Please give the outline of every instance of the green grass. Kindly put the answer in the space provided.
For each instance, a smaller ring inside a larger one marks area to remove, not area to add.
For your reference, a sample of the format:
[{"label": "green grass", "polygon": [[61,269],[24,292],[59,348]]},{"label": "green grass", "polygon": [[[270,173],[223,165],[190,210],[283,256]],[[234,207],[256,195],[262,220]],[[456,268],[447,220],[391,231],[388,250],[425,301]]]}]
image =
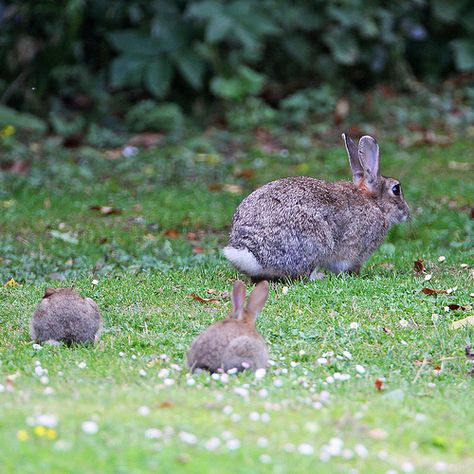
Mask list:
[{"label": "green grass", "polygon": [[[190,386],[183,361],[192,339],[212,322],[225,316],[231,307],[227,294],[238,275],[219,254],[235,207],[254,187],[280,176],[308,174],[331,180],[347,178],[346,158],[342,147],[318,148],[294,134],[281,139],[289,151],[267,155],[244,137],[236,148],[217,140],[213,154],[203,154],[191,145],[171,146],[110,162],[95,150],[59,151],[46,142],[27,177],[1,177],[0,277],[3,284],[12,277],[23,286],[0,288],[0,461],[3,472],[278,472],[410,472],[411,465],[416,472],[472,472],[474,441],[473,383],[463,347],[474,342],[473,328],[451,330],[450,322],[474,314],[472,309],[444,312],[447,303],[472,304],[473,221],[468,215],[474,199],[473,171],[460,171],[452,162],[471,163],[471,144],[461,141],[449,148],[426,147],[403,150],[382,142],[382,171],[401,180],[414,220],[393,229],[382,246],[365,265],[361,276],[331,276],[319,282],[272,283],[269,300],[257,323],[268,344],[274,364],[261,381],[252,374],[231,375],[227,384],[203,374],[192,377],[196,384]],[[46,286],[72,285],[99,304],[106,328],[96,347],[33,347],[28,334],[29,319]],[[57,416],[56,440],[35,429],[35,416],[49,414]],[[344,440],[344,456],[323,457],[331,437]],[[216,289],[221,304],[203,304],[189,297],[192,292],[206,298],[208,289]],[[112,205],[124,210],[119,215],[104,216],[88,208],[92,205]],[[425,285],[437,289],[458,288],[449,295],[428,296],[419,292]],[[424,259],[430,281],[412,271],[414,259]],[[86,420],[97,421],[99,432],[87,435],[80,426]],[[149,428],[160,429],[161,437],[151,440],[144,435]],[[325,381],[336,373],[351,375],[349,380]],[[37,363],[49,372],[43,380],[34,372]],[[235,177],[239,169],[254,170],[249,178]],[[215,437],[221,441],[216,450],[209,450],[208,440]],[[376,378],[385,378],[382,392],[375,389]],[[239,185],[214,191],[215,183]],[[327,352],[327,365],[317,362]]]}]

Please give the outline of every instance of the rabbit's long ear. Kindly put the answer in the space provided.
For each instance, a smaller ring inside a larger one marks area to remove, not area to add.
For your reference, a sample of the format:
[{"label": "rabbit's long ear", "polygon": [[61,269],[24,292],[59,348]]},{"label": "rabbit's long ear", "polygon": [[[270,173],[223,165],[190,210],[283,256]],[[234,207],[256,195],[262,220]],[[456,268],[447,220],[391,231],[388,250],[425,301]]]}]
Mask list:
[{"label": "rabbit's long ear", "polygon": [[244,307],[246,294],[246,289],[244,283],[238,280],[234,284],[232,292],[232,305],[233,307],[231,317],[237,318],[242,312]]},{"label": "rabbit's long ear", "polygon": [[364,136],[359,140],[358,152],[359,160],[363,168],[365,183],[369,191],[376,191],[380,182],[379,167],[379,148],[375,139],[370,136]]},{"label": "rabbit's long ear", "polygon": [[353,182],[356,186],[360,184],[364,177],[364,171],[359,160],[358,149],[357,145],[353,141],[349,136],[342,132],[342,138],[343,138],[350,165],[353,177]]},{"label": "rabbit's long ear", "polygon": [[249,298],[245,313],[245,318],[247,322],[255,323],[256,318],[263,308],[267,300],[269,292],[269,283],[265,280],[258,283],[255,288],[250,295]]}]

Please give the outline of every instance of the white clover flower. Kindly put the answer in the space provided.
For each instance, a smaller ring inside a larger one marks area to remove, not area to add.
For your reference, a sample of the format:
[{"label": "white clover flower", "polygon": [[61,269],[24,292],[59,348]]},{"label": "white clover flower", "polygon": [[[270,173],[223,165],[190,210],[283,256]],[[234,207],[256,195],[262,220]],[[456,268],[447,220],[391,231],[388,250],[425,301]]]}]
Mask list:
[{"label": "white clover flower", "polygon": [[404,328],[408,327],[409,326],[409,322],[405,319],[401,319],[399,322],[399,325]]},{"label": "white clover flower", "polygon": [[220,379],[221,383],[225,384],[229,382],[229,375],[227,373],[223,373],[222,375],[221,373]]},{"label": "white clover flower", "polygon": [[188,378],[186,382],[188,386],[194,386],[196,382],[191,376],[190,378]]},{"label": "white clover flower", "polygon": [[446,259],[446,257],[444,256],[439,256],[438,259],[439,262],[444,262]]},{"label": "white clover flower", "polygon": [[270,415],[267,413],[262,413],[260,417],[261,421],[264,423],[268,423],[270,420]]},{"label": "white clover flower", "polygon": [[269,442],[267,438],[263,437],[259,437],[257,440],[257,446],[261,448],[266,448],[269,446]]},{"label": "white clover flower", "polygon": [[266,374],[266,369],[264,368],[260,368],[255,371],[255,378],[256,380],[260,380],[264,378]]},{"label": "white clover flower", "polygon": [[354,448],[355,453],[360,457],[364,459],[368,457],[368,453],[369,454],[367,449],[364,445],[360,444],[356,444]]},{"label": "white clover flower", "polygon": [[83,369],[87,367],[87,365],[85,361],[80,361],[82,362],[77,363],[77,367],[81,369]]},{"label": "white clover flower", "polygon": [[366,372],[365,368],[361,365],[360,364],[356,364],[355,368],[358,373],[362,375],[363,374]]},{"label": "white clover flower", "polygon": [[234,393],[238,395],[243,397],[247,397],[249,393],[248,389],[241,387],[235,387],[234,389]]},{"label": "white clover flower", "polygon": [[237,439],[229,439],[226,443],[227,448],[230,450],[235,450],[240,448],[240,441]]},{"label": "white clover flower", "polygon": [[260,398],[265,398],[267,397],[269,392],[267,391],[269,390],[262,388],[264,389],[259,390],[258,394]]},{"label": "white clover flower", "polygon": [[236,423],[240,422],[241,418],[242,417],[238,414],[236,413],[232,413],[234,414],[231,414],[230,418],[232,422]]},{"label": "white clover flower", "polygon": [[303,455],[313,455],[314,453],[314,449],[312,445],[305,443],[303,443],[298,446],[298,452]]},{"label": "white clover flower", "polygon": [[158,429],[154,428],[150,428],[145,431],[145,437],[149,439],[158,439],[162,437],[162,431]]},{"label": "white clover flower", "polygon": [[98,433],[99,429],[97,422],[90,420],[82,423],[81,427],[83,432],[87,434],[94,434]]},{"label": "white clover flower", "polygon": [[351,322],[349,326],[351,330],[352,329],[357,329],[361,326],[360,325],[358,322]]},{"label": "white clover flower", "polygon": [[175,384],[175,380],[168,378],[167,378],[163,380],[164,385],[167,386],[171,386]]},{"label": "white clover flower", "polygon": [[346,351],[342,351],[344,352],[342,353],[344,357],[350,360],[351,358],[352,360],[352,355],[349,351],[345,350]]},{"label": "white clover flower", "polygon": [[150,413],[150,408],[147,406],[140,406],[138,409],[138,414],[141,416],[148,416]]},{"label": "white clover flower", "polygon": [[317,363],[320,365],[325,365],[329,362],[328,361],[326,357],[321,357],[317,359]]},{"label": "white clover flower", "polygon": [[147,372],[143,369],[140,369],[139,371],[139,375],[142,377],[146,377],[147,376]]},{"label": "white clover flower", "polygon": [[264,464],[270,464],[272,461],[272,459],[270,455],[266,454],[261,454],[259,458],[260,462]]},{"label": "white clover flower", "polygon": [[165,368],[162,368],[158,373],[158,377],[163,379],[168,377],[170,373],[169,369]]},{"label": "white clover flower", "polygon": [[212,437],[204,443],[204,446],[206,450],[212,451],[216,450],[220,445],[221,443],[220,439],[216,437]]},{"label": "white clover flower", "polygon": [[251,412],[249,415],[249,419],[252,421],[258,421],[260,418],[260,416],[258,412]]},{"label": "white clover flower", "polygon": [[33,424],[39,425],[42,426],[49,428],[55,428],[58,424],[58,418],[56,415],[46,414],[41,414],[36,417]]},{"label": "white clover flower", "polygon": [[178,436],[182,442],[193,445],[197,443],[197,438],[194,434],[187,432],[180,432]]}]

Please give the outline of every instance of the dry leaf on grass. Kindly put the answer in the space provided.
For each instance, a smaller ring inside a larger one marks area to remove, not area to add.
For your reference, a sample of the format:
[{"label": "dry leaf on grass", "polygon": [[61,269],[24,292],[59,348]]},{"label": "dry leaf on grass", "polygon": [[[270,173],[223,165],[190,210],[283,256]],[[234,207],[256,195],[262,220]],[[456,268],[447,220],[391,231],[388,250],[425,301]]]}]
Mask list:
[{"label": "dry leaf on grass", "polygon": [[384,380],[380,378],[377,378],[374,383],[376,390],[379,391],[383,390],[384,386]]},{"label": "dry leaf on grass", "polygon": [[448,291],[446,290],[441,290],[433,289],[425,287],[425,288],[422,289],[421,292],[428,295],[447,294],[448,294]]},{"label": "dry leaf on grass", "polygon": [[96,211],[100,214],[105,216],[110,215],[122,214],[122,209],[110,206],[92,205],[88,207],[91,210]]},{"label": "dry leaf on grass", "polygon": [[253,177],[255,175],[255,171],[252,169],[237,169],[236,171],[235,169],[234,176],[236,177],[240,177],[248,179]]},{"label": "dry leaf on grass", "polygon": [[163,134],[151,132],[143,132],[145,133],[138,134],[132,137],[126,145],[137,147],[143,147],[148,149],[156,146],[163,138]]},{"label": "dry leaf on grass", "polygon": [[13,279],[15,278],[12,278],[6,282],[3,286],[3,288],[13,287],[20,286],[22,286]]},{"label": "dry leaf on grass", "polygon": [[220,302],[218,299],[214,298],[203,298],[199,296],[194,293],[193,293],[189,295],[191,298],[201,303],[206,304],[220,304]]},{"label": "dry leaf on grass", "polygon": [[168,229],[164,231],[164,235],[167,237],[172,238],[176,238],[180,235],[178,230],[174,229]]},{"label": "dry leaf on grass", "polygon": [[470,305],[448,304],[447,307],[448,309],[453,311],[456,310],[467,310],[472,308],[472,306]]},{"label": "dry leaf on grass", "polygon": [[420,258],[414,262],[413,266],[413,270],[417,273],[419,274],[424,272],[425,271],[425,267],[424,260],[421,258]]}]

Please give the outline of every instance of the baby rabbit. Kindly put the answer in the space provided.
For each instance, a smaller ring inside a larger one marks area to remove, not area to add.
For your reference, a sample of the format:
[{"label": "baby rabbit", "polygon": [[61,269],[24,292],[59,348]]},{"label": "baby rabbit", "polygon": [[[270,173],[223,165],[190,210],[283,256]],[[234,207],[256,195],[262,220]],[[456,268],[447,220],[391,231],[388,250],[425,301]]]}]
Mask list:
[{"label": "baby rabbit", "polygon": [[264,306],[268,296],[269,286],[267,281],[260,282],[251,293],[246,307],[244,308],[246,293],[245,285],[240,281],[236,281],[233,288],[232,297],[233,310],[226,319],[218,321],[209,327],[194,340],[187,355],[188,368],[193,372],[197,369],[207,370],[211,372],[216,372],[220,370],[226,371],[235,368],[239,371],[247,369],[253,370],[266,367],[268,363],[268,354],[265,341],[255,328],[255,323],[257,316]]},{"label": "baby rabbit", "polygon": [[39,343],[53,343],[65,342],[65,344],[94,342],[101,325],[101,317],[96,303],[91,299],[82,297],[72,289],[66,288],[47,288],[43,298],[36,308],[32,318],[30,332],[32,339]]},{"label": "baby rabbit", "polygon": [[343,181],[332,183],[309,177],[292,177],[276,180],[257,189],[241,202],[233,217],[229,243],[223,252],[227,259],[239,270],[256,280],[281,278],[316,277],[318,268],[324,268],[335,273],[350,271],[358,274],[362,265],[381,243],[390,226],[408,219],[409,211],[398,180],[379,175],[379,148],[374,138],[364,135],[357,146],[348,136],[342,134],[353,176],[352,183]]}]

